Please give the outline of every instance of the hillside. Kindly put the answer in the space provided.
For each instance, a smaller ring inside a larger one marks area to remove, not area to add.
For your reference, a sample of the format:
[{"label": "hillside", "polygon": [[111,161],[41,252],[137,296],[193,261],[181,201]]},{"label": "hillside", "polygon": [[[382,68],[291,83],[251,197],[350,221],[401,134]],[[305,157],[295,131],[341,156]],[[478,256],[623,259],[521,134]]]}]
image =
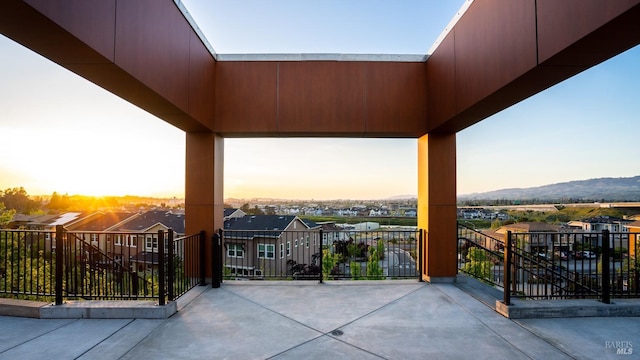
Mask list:
[{"label": "hillside", "polygon": [[529,188],[517,188],[505,189],[481,193],[466,194],[458,196],[458,201],[479,200],[534,200],[554,202],[585,201],[599,201],[603,202],[624,201],[640,201],[640,175],[635,177],[619,178],[602,178],[565,182]]}]

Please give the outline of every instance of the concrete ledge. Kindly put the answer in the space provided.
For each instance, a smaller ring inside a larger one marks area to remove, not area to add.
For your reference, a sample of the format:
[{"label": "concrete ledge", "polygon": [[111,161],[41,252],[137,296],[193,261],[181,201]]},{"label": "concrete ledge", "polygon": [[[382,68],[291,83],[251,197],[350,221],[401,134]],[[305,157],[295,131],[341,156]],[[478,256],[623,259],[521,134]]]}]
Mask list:
[{"label": "concrete ledge", "polygon": [[0,298],[0,316],[26,317],[27,318],[40,318],[40,309],[50,304],[45,302]]},{"label": "concrete ledge", "polygon": [[526,300],[512,299],[511,305],[506,305],[500,300],[496,301],[496,311],[502,315],[510,319],[552,318],[590,317],[640,317],[640,299],[613,299],[611,304],[605,304],[597,300]]},{"label": "concrete ledge", "polygon": [[77,319],[81,318],[92,319],[123,319],[127,318],[146,319],[164,319],[168,318],[177,312],[177,306],[175,301],[170,302],[163,306],[161,306],[149,301],[70,301],[61,305],[56,305],[50,304],[40,309],[40,318],[47,319]]}]

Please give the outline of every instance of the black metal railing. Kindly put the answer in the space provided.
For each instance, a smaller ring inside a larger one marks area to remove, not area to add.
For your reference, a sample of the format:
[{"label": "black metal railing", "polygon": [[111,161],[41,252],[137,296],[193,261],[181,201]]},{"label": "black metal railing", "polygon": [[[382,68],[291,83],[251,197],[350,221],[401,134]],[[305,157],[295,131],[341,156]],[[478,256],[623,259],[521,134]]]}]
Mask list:
[{"label": "black metal railing", "polygon": [[599,233],[589,232],[540,232],[518,233],[506,232],[505,241],[458,223],[458,268],[460,272],[466,273],[494,286],[504,288],[504,303],[509,304],[512,297],[534,299],[570,299],[589,298],[598,299],[605,303],[609,303],[611,298],[640,297],[640,284],[638,250],[640,243],[640,234],[624,232],[612,233],[605,231]]},{"label": "black metal railing", "polygon": [[562,299],[589,298],[598,299],[605,303],[609,303],[611,298],[635,298],[640,297],[638,257],[639,233],[620,232],[612,233],[606,230],[601,232],[507,233],[508,261],[510,265],[508,292],[505,292],[505,303],[512,297],[539,299]]},{"label": "black metal railing", "polygon": [[55,231],[0,230],[0,294],[17,298],[50,301],[60,304],[66,299],[101,300],[130,300],[135,299],[156,300],[162,305],[177,298],[196,285],[204,283],[204,238],[204,233],[173,239],[173,230],[150,233],[116,232],[86,232],[68,231],[59,225]]},{"label": "black metal railing", "polygon": [[466,274],[494,286],[502,287],[504,282],[504,241],[481,232],[462,224],[458,224],[457,253],[458,271]]},{"label": "black metal railing", "polygon": [[178,298],[194,287],[197,286],[202,286],[206,284],[205,273],[205,257],[206,253],[204,249],[205,243],[205,233],[203,231],[198,234],[178,238],[173,241],[174,247],[169,249],[169,257],[174,261],[168,263],[169,274],[173,274],[173,276],[169,276],[168,280],[174,282],[168,284],[168,297],[170,301]]},{"label": "black metal railing", "polygon": [[10,296],[36,300],[42,298],[53,300],[55,294],[56,276],[56,266],[54,232],[21,230],[23,231],[0,231],[0,293]]},{"label": "black metal railing", "polygon": [[272,279],[305,280],[344,279],[362,280],[369,279],[418,278],[419,274],[416,262],[418,230],[393,230],[382,229],[371,231],[342,230],[328,231],[319,230],[291,231],[269,230],[258,231],[220,230],[223,275],[224,279]]}]

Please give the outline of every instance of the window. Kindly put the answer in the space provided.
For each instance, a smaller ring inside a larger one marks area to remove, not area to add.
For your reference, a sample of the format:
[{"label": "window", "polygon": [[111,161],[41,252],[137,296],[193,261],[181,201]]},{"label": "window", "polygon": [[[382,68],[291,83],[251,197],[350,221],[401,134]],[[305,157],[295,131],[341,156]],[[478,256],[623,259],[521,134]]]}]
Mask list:
[{"label": "window", "polygon": [[258,258],[270,259],[274,259],[275,257],[275,245],[273,244],[258,244]]},{"label": "window", "polygon": [[122,244],[122,235],[118,235],[120,234],[116,235],[115,240],[115,245],[117,245],[121,246]]},{"label": "window", "polygon": [[145,239],[145,247],[147,251],[157,251],[158,246],[158,242],[157,235],[153,236],[147,235]]},{"label": "window", "polygon": [[295,239],[294,244],[294,245],[297,249],[298,245],[298,239]]},{"label": "window", "polygon": [[307,234],[306,239],[306,248],[309,248],[310,244],[309,236]]},{"label": "window", "polygon": [[281,243],[280,246],[280,258],[284,258],[284,243]]},{"label": "window", "polygon": [[243,258],[244,256],[244,245],[240,244],[228,244],[227,255],[228,257],[233,258]]},{"label": "window", "polygon": [[291,244],[289,240],[286,244],[286,255],[289,256],[290,256],[291,252]]},{"label": "window", "polygon": [[[134,235],[126,235],[125,244],[126,246],[133,247],[137,247],[136,240],[136,236]],[[156,241],[157,243],[157,240]]]}]

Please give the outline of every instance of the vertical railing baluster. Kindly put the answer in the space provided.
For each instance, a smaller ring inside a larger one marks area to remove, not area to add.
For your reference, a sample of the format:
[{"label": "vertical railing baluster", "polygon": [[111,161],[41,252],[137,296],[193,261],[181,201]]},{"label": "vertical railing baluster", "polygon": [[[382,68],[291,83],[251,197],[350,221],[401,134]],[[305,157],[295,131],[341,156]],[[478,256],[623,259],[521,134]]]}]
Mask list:
[{"label": "vertical railing baluster", "polygon": [[512,235],[511,231],[507,231],[507,234],[505,242],[504,263],[504,269],[503,274],[504,278],[503,295],[503,300],[505,305],[511,305],[511,285],[512,253]]},{"label": "vertical railing baluster", "polygon": [[[158,232],[158,295],[158,305],[165,305],[165,256],[164,235],[164,231],[160,230]],[[153,252],[152,254],[152,260],[153,258]]]},{"label": "vertical railing baluster", "polygon": [[[201,230],[199,234],[198,241],[199,253],[198,251],[199,261],[199,274],[200,278],[199,285],[204,287],[206,284],[206,257],[205,246],[206,234],[204,230]],[[192,253],[192,257],[196,255]]]},{"label": "vertical railing baluster", "polygon": [[418,251],[418,253],[416,256],[416,260],[418,263],[419,270],[418,273],[419,282],[424,282],[423,273],[423,262],[424,264],[423,251],[424,231],[426,231],[422,229],[419,229]]},{"label": "vertical railing baluster", "polygon": [[56,283],[55,288],[55,305],[62,305],[63,301],[62,293],[63,291],[62,287],[63,281],[63,267],[64,259],[63,255],[64,243],[64,228],[60,225],[56,225],[56,258],[55,279]]},{"label": "vertical railing baluster", "polygon": [[602,272],[602,302],[606,304],[610,304],[610,264],[610,234],[608,230],[603,230],[602,235],[602,252],[601,256]]},{"label": "vertical railing baluster", "polygon": [[319,229],[319,239],[318,243],[319,251],[319,265],[318,263],[319,269],[318,280],[321,285],[323,282],[323,233],[323,229]]},{"label": "vertical railing baluster", "polygon": [[167,279],[168,279],[167,283],[168,291],[168,301],[174,301],[174,289],[175,277],[174,248],[173,244],[174,238],[174,233],[172,228],[169,228],[168,231],[167,243],[168,249],[167,248],[168,258],[167,262],[168,266],[168,275]]},{"label": "vertical railing baluster", "polygon": [[219,229],[218,233],[215,233],[212,238],[212,288],[218,288],[221,286],[222,278],[222,266],[223,268],[222,259],[222,241],[223,233],[222,229]]}]

